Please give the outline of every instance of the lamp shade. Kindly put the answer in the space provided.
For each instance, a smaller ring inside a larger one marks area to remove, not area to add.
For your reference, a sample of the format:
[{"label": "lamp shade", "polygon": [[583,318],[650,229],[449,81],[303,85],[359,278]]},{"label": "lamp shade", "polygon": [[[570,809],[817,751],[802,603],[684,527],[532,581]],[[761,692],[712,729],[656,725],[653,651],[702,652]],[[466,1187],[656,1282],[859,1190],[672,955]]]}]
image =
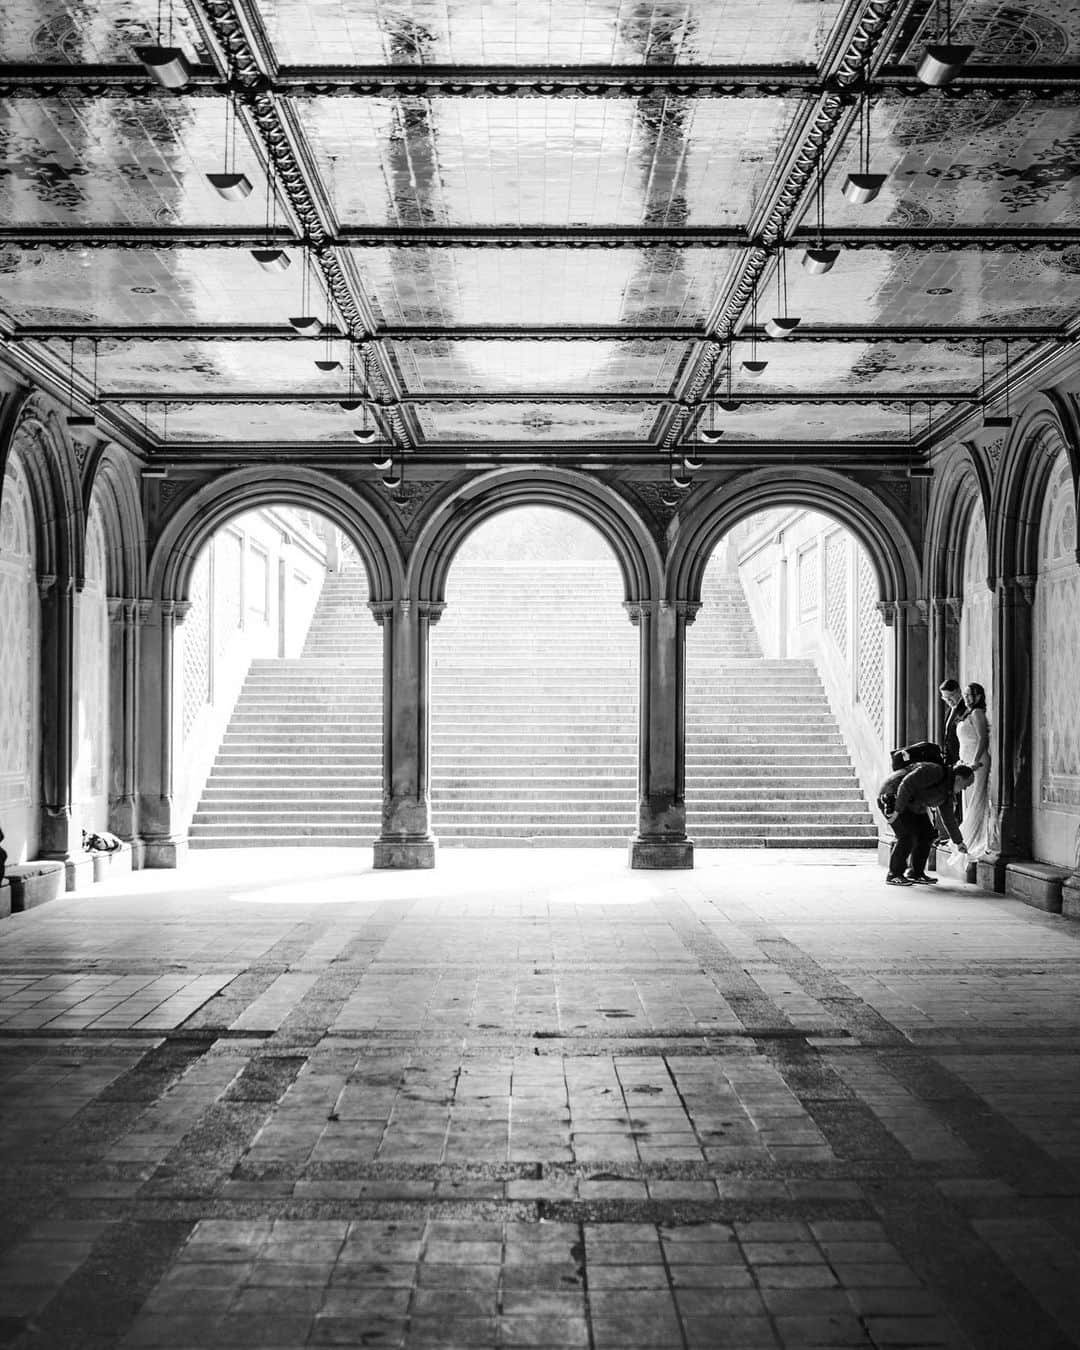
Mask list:
[{"label": "lamp shade", "polygon": [[738,410],[741,406],[741,401],[728,399],[726,400],[720,400],[717,405],[721,410],[728,413],[732,413]]},{"label": "lamp shade", "polygon": [[764,325],[764,331],[771,338],[780,340],[789,337],[795,330],[801,322],[801,318],[796,316],[778,316],[768,319]]},{"label": "lamp shade", "polygon": [[223,199],[233,201],[243,200],[252,192],[252,184],[244,173],[208,173],[207,179]]},{"label": "lamp shade", "polygon": [[401,475],[392,473],[385,474],[382,480],[385,486],[392,489],[401,486]]},{"label": "lamp shade", "polygon": [[658,495],[662,503],[669,507],[677,506],[679,501],[679,494],[677,489],[670,483],[663,483],[658,490]]},{"label": "lamp shade", "polygon": [[887,174],[875,173],[848,173],[842,188],[845,199],[855,205],[867,204],[877,197],[887,178]]},{"label": "lamp shade", "polygon": [[1009,429],[1013,424],[1013,418],[1010,416],[998,415],[984,415],[982,419],[982,427],[985,429]]},{"label": "lamp shade", "polygon": [[700,427],[698,430],[699,439],[704,443],[713,443],[717,442],[724,436],[725,432],[723,428],[707,427]]},{"label": "lamp shade", "polygon": [[378,433],[376,428],[372,426],[353,428],[352,434],[360,443],[368,443],[376,439]]},{"label": "lamp shade", "polygon": [[333,359],[319,359],[314,362],[317,369],[325,373],[329,373],[342,369],[341,362]]},{"label": "lamp shade", "polygon": [[933,87],[941,87],[952,81],[960,71],[972,53],[974,47],[970,45],[942,44],[927,47],[916,71],[916,78],[924,84]]},{"label": "lamp shade", "polygon": [[191,69],[184,53],[180,48],[148,45],[134,48],[134,53],[149,75],[166,88],[184,88],[190,81]]},{"label": "lamp shade", "polygon": [[296,333],[302,336],[317,336],[322,333],[323,325],[321,320],[313,316],[295,316],[288,319],[289,323]]},{"label": "lamp shade", "polygon": [[287,253],[279,249],[266,248],[251,250],[252,257],[263,269],[269,272],[284,272],[290,267],[291,261]]},{"label": "lamp shade", "polygon": [[806,271],[812,275],[819,275],[829,272],[839,256],[840,249],[833,249],[821,247],[807,249],[802,255],[801,264]]},{"label": "lamp shade", "polygon": [[768,361],[753,360],[741,362],[741,369],[747,377],[758,379],[767,367]]},{"label": "lamp shade", "polygon": [[704,467],[704,461],[695,457],[691,454],[683,455],[683,468],[687,471],[695,471]]},{"label": "lamp shade", "polygon": [[343,410],[349,412],[355,411],[362,406],[362,400],[352,398],[339,401],[338,406]]},{"label": "lamp shade", "polygon": [[69,414],[65,419],[65,424],[72,429],[88,429],[96,426],[96,418],[92,415]]},{"label": "lamp shade", "polygon": [[384,472],[393,467],[393,457],[388,454],[372,459],[372,465],[377,471]]},{"label": "lamp shade", "polygon": [[692,480],[676,473],[671,476],[670,482],[675,489],[679,491],[683,491],[688,490],[692,484]]}]

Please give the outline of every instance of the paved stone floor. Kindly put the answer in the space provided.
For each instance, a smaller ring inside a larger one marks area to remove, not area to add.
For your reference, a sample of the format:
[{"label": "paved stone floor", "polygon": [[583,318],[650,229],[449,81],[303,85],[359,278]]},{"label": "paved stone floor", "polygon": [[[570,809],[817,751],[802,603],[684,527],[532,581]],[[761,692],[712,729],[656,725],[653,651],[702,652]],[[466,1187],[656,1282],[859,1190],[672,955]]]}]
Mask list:
[{"label": "paved stone floor", "polygon": [[956,884],[893,891],[867,854],[702,854],[694,873],[631,873],[609,852],[444,852],[435,873],[373,873],[354,851],[198,853],[184,871],[125,877],[0,924],[0,1162],[6,1217],[0,1235],[0,1344],[23,1347],[579,1347],[589,1350],[856,1346],[1036,1350],[1080,1345],[1080,926]]}]

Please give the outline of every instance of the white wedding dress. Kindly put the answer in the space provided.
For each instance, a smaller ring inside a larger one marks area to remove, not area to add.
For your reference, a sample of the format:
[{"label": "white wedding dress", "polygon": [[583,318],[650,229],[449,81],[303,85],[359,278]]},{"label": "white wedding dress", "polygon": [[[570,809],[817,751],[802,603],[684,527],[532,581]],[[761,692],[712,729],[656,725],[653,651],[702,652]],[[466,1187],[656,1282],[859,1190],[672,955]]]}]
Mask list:
[{"label": "white wedding dress", "polygon": [[[967,847],[969,860],[974,860],[990,851],[989,834],[989,748],[983,751],[982,765],[975,772],[974,782],[963,791],[963,818],[961,824],[961,834]],[[990,726],[982,709],[975,709],[957,725],[961,763],[972,765],[978,756],[978,745],[984,734],[988,738]]]}]

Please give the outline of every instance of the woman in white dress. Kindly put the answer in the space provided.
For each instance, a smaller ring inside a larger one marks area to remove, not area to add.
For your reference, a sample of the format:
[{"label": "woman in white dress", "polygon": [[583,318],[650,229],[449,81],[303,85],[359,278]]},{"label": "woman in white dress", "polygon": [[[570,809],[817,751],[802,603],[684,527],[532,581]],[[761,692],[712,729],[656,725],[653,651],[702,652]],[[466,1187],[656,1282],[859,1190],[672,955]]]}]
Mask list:
[{"label": "woman in white dress", "polygon": [[979,684],[973,682],[966,685],[963,691],[965,710],[956,724],[959,739],[960,761],[970,766],[975,772],[974,781],[964,790],[961,833],[967,848],[968,858],[973,860],[989,851],[989,800],[988,787],[990,760],[989,751],[989,724],[986,709],[985,689]]}]

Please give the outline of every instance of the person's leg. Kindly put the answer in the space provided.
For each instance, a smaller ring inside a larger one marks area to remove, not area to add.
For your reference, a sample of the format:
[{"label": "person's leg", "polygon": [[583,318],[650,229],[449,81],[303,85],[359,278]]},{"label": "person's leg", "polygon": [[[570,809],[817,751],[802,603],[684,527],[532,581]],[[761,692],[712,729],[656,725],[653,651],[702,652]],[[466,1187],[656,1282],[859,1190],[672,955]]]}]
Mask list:
[{"label": "person's leg", "polygon": [[913,840],[910,830],[910,813],[904,813],[891,822],[891,827],[896,837],[896,841],[893,845],[890,854],[888,872],[889,877],[899,877],[903,875],[912,847]]},{"label": "person's leg", "polygon": [[910,873],[917,878],[926,875],[926,866],[930,851],[935,839],[935,831],[930,817],[920,813],[912,813],[913,817],[911,829],[913,838],[911,853]]}]

